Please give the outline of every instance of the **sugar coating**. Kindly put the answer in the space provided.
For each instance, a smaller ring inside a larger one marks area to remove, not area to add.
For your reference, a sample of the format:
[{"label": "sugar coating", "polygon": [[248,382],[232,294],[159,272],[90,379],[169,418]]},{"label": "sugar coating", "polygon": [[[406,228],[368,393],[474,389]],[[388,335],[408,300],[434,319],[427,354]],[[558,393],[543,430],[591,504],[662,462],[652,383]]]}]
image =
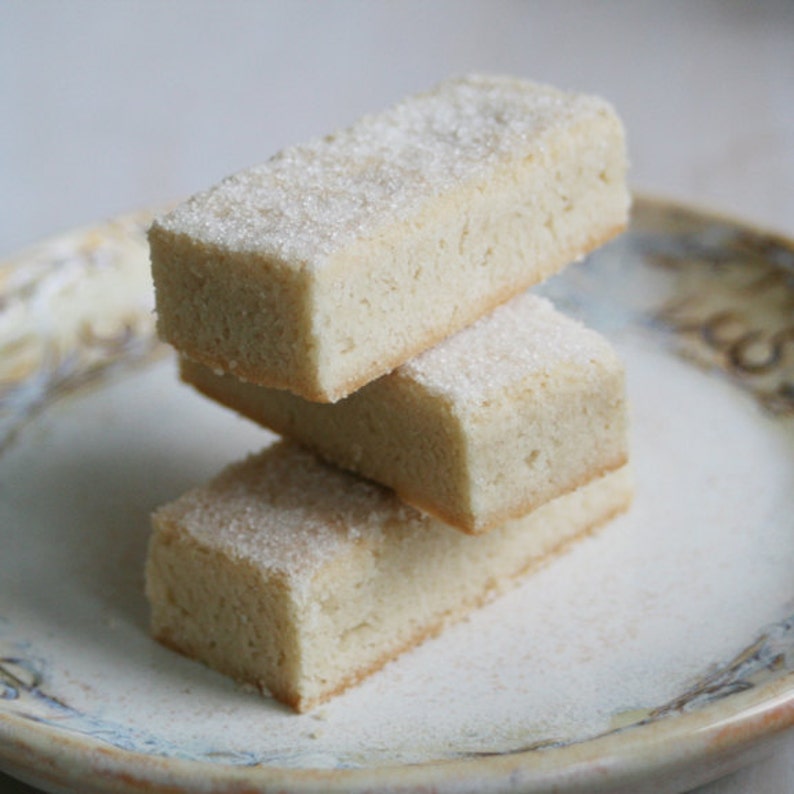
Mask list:
[{"label": "sugar coating", "polygon": [[213,399],[283,435],[296,439],[331,461],[396,490],[404,500],[471,534],[483,533],[624,464],[629,454],[624,370],[620,359],[605,338],[556,311],[548,300],[526,293],[395,370],[335,404],[313,403],[284,391],[255,386],[186,360],[181,363],[182,378]]},{"label": "sugar coating", "polygon": [[615,361],[615,354],[608,342],[600,335],[558,312],[547,299],[527,293],[495,309],[492,313],[409,361],[398,370],[400,376],[412,379],[426,388],[429,393],[448,399],[458,413],[480,412],[486,403],[511,397],[516,388],[542,389],[560,368],[570,368],[578,379],[596,379],[600,371],[592,365],[604,360]]},{"label": "sugar coating", "polygon": [[435,90],[402,101],[383,113],[364,117],[349,128],[282,151],[268,161],[227,178],[211,190],[200,193],[157,222],[160,226],[211,244],[216,243],[244,252],[256,252],[308,268],[321,267],[332,253],[358,238],[371,236],[380,224],[410,217],[420,212],[422,204],[466,181],[482,179],[506,156],[517,159],[531,158],[546,148],[546,137],[577,119],[612,112],[606,102],[596,97],[568,93],[508,77],[473,75],[447,81]]},{"label": "sugar coating", "polygon": [[627,508],[632,492],[629,470],[615,472],[551,503],[531,515],[484,536],[470,537],[401,504],[394,495],[319,462],[297,447],[283,443],[230,468],[217,479],[155,512],[146,575],[154,635],[167,645],[273,695],[301,711],[308,710],[361,679],[512,584],[516,578],[563,548],[573,539]]}]

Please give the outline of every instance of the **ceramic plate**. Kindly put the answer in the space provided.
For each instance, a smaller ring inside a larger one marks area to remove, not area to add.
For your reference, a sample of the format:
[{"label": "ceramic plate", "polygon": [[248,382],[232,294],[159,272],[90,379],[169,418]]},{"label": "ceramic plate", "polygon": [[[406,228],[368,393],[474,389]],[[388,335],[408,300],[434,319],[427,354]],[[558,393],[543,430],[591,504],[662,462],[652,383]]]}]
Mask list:
[{"label": "ceramic plate", "polygon": [[52,792],[211,791],[631,791],[653,779],[656,791],[677,791],[713,779],[766,752],[794,722],[794,245],[737,223],[660,201],[638,199],[629,233],[542,287],[559,306],[609,336],[625,359],[629,378],[636,499],[629,513],[569,549],[513,590],[314,713],[298,716],[150,640],[141,581],[151,510],[273,437],[177,383],[174,358],[155,341],[143,213],[49,241],[0,268],[0,767]]}]

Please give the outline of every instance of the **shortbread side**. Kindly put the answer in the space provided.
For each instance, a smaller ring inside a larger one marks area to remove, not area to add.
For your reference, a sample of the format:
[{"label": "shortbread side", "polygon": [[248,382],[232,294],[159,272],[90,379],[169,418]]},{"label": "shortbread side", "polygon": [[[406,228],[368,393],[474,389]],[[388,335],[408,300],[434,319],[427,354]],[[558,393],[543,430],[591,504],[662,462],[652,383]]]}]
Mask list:
[{"label": "shortbread side", "polygon": [[[504,162],[482,181],[470,181],[426,202],[416,217],[386,226],[374,237],[358,241],[333,258],[317,273],[315,301],[311,314],[317,347],[318,389],[335,401],[398,366],[480,318],[500,304],[552,276],[613,238],[626,229],[629,203],[622,127],[616,118],[603,111],[545,137],[541,148],[530,156]],[[242,375],[251,382],[260,382],[253,372]]]}]

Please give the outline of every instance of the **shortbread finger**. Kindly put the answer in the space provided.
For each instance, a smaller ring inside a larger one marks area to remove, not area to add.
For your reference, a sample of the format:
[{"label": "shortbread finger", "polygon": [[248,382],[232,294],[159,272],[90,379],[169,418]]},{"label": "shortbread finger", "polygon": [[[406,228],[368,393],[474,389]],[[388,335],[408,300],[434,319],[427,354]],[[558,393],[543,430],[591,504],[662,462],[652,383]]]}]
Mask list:
[{"label": "shortbread finger", "polygon": [[186,360],[181,365],[183,379],[208,396],[271,429],[301,442],[331,461],[396,490],[404,500],[469,533],[482,533],[623,465],[628,457],[628,427],[624,369],[616,352],[602,336],[556,311],[548,300],[525,293],[392,372],[333,405],[309,402],[288,392],[247,384]]},{"label": "shortbread finger", "polygon": [[312,401],[333,402],[392,369],[611,238],[626,226],[629,203],[624,136],[620,121],[606,102],[507,77],[472,76],[449,81],[333,135],[290,149],[199,194],[154,223],[149,233],[160,336],[193,360],[257,384],[289,390]]},{"label": "shortbread finger", "polygon": [[147,567],[147,593],[152,607],[151,630],[165,644],[243,682],[249,683],[304,712],[357,682],[473,608],[580,535],[625,509],[632,493],[628,470],[620,470],[550,503],[533,514],[482,537],[467,536],[403,504],[390,492],[326,464],[296,446],[281,444],[228,470],[215,480],[156,511]]}]

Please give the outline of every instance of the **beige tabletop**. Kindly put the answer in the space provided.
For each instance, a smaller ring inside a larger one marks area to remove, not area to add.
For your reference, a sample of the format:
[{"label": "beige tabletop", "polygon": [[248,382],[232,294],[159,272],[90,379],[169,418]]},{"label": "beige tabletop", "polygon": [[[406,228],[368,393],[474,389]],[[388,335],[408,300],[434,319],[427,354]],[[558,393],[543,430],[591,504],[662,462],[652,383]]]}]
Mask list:
[{"label": "beige tabletop", "polygon": [[[390,2],[259,2],[239,0],[71,0],[3,0],[0,11],[0,258],[51,234],[135,208],[161,205],[202,187],[291,143],[325,132],[452,74],[474,71],[510,73],[608,97],[621,113],[629,133],[633,185],[638,189],[714,208],[794,237],[794,2],[778,1],[704,0],[693,2],[458,0],[402,0]],[[703,794],[774,793],[794,790],[794,736],[783,754],[698,790]],[[0,792],[32,792],[0,774]]]}]

